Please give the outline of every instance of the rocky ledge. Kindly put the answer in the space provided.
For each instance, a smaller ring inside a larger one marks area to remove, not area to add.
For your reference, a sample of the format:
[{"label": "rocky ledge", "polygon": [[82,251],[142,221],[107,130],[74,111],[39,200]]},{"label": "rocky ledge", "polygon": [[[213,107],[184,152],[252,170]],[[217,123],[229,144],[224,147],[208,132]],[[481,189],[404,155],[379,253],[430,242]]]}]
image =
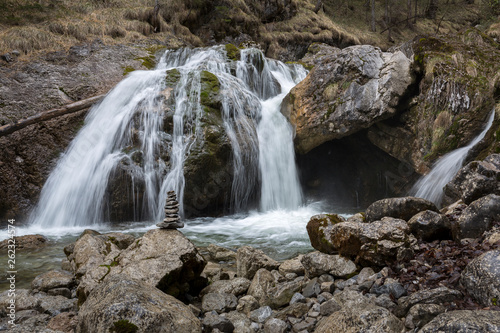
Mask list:
[{"label": "rocky ledge", "polygon": [[[63,270],[47,272],[35,278],[29,290],[17,290],[16,309],[16,325],[11,332],[337,332],[500,332],[500,309],[498,302],[500,287],[500,197],[495,193],[499,180],[494,185],[488,183],[480,193],[484,195],[467,204],[459,200],[439,211],[431,202],[411,197],[383,199],[374,203],[363,213],[356,214],[346,219],[334,214],[313,216],[307,226],[312,246],[318,250],[281,262],[275,261],[260,250],[245,245],[235,250],[213,245],[199,250],[178,230],[160,229],[152,230],[138,238],[119,233],[102,234],[88,229],[75,243],[64,248],[67,258],[62,264]],[[0,297],[0,327],[8,328],[8,297],[5,291]],[[461,176],[449,183],[461,196]],[[487,161],[497,161],[498,155],[491,155]],[[461,172],[472,169],[466,165]]]}]

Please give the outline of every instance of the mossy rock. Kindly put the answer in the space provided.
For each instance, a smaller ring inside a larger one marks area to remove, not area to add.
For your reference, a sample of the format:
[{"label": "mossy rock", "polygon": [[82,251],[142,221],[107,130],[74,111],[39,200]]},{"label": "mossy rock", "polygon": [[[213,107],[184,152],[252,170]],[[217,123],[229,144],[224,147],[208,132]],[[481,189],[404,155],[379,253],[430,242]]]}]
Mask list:
[{"label": "mossy rock", "polygon": [[113,326],[110,330],[110,332],[115,333],[135,333],[140,329],[136,325],[132,323],[128,320],[119,320],[115,322],[114,321]]},{"label": "mossy rock", "polygon": [[151,56],[141,57],[136,58],[133,60],[137,60],[141,61],[142,66],[143,66],[150,70],[155,68],[156,66],[156,59],[155,57],[150,55]]},{"label": "mossy rock", "polygon": [[226,44],[225,47],[228,59],[235,61],[237,61],[241,59],[241,53],[239,48],[232,44]]},{"label": "mossy rock", "polygon": [[336,224],[347,221],[341,216],[336,214],[320,214],[318,215],[312,216],[306,227],[308,234],[312,247],[321,252],[329,254],[334,254],[338,250],[334,247],[329,238],[329,230]]},{"label": "mossy rock", "polygon": [[167,70],[166,73],[167,74],[165,79],[167,87],[172,87],[176,86],[178,82],[179,82],[181,77],[181,72],[180,74],[179,70],[174,68],[174,69]]},{"label": "mossy rock", "polygon": [[220,83],[217,76],[207,71],[202,71],[200,75],[201,84],[200,97],[200,103],[205,106],[209,107],[213,109],[220,110],[221,106],[221,102],[219,93],[220,91]]}]

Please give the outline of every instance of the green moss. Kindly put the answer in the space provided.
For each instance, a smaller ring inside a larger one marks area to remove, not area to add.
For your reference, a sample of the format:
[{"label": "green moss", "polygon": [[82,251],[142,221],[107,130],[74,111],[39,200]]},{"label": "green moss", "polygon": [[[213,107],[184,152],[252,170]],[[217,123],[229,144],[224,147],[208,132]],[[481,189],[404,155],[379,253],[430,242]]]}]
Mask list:
[{"label": "green moss", "polygon": [[134,71],[135,71],[135,68],[134,68],[130,66],[125,66],[127,67],[122,66],[123,70],[123,76],[125,76]]},{"label": "green moss", "polygon": [[228,59],[236,61],[241,59],[241,56],[240,49],[238,49],[235,45],[231,44],[226,44],[225,47]]},{"label": "green moss", "polygon": [[497,298],[492,298],[491,301],[492,305],[497,306],[497,300],[498,302]]},{"label": "green moss", "polygon": [[202,71],[200,75],[201,84],[200,99],[200,103],[205,106],[215,109],[220,109],[221,105],[218,96],[220,89],[220,83],[217,77],[213,74],[207,71]]},{"label": "green moss", "polygon": [[139,327],[132,323],[128,320],[123,320],[123,319],[117,321],[113,323],[113,327],[111,329],[110,327],[110,332],[117,333],[134,333],[138,331]]},{"label": "green moss", "polygon": [[165,80],[168,87],[172,87],[176,86],[179,81],[181,77],[181,74],[178,69],[170,69],[169,71],[168,69],[166,73],[167,75],[165,79]]},{"label": "green moss", "polygon": [[151,56],[143,57],[139,57],[134,59],[134,60],[138,60],[142,62],[142,65],[148,69],[154,69],[156,65],[156,62],[155,57],[150,55]]},{"label": "green moss", "polygon": [[332,222],[335,224],[340,223],[345,221],[338,215],[336,214],[326,214],[326,215],[330,220]]}]

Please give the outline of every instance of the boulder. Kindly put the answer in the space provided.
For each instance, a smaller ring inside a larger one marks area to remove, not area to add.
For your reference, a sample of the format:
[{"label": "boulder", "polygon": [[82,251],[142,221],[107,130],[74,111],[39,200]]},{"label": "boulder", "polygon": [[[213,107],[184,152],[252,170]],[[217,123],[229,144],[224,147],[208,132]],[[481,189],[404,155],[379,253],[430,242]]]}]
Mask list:
[{"label": "boulder", "polygon": [[340,310],[335,312],[329,316],[319,321],[315,333],[334,333],[341,332],[350,333],[361,332],[384,333],[391,332],[398,333],[404,331],[404,327],[403,322],[392,314],[389,310],[372,304],[368,303],[354,307],[345,307]]},{"label": "boulder", "polygon": [[225,332],[229,333],[233,332],[234,328],[235,328],[232,322],[228,318],[221,316],[214,312],[210,312],[205,315],[203,322],[203,327],[204,331],[209,333],[214,331],[219,332]]},{"label": "boulder", "polygon": [[351,276],[356,272],[356,265],[350,260],[339,255],[330,255],[319,252],[312,252],[303,256],[301,262],[305,269],[306,275],[309,278],[319,277],[324,274],[329,274],[335,277],[344,278]]},{"label": "boulder", "polygon": [[418,331],[420,333],[456,332],[476,332],[487,333],[500,332],[500,311],[490,311],[478,310],[474,311],[468,310],[458,310],[456,311],[451,311],[440,314]]},{"label": "boulder", "polygon": [[268,320],[267,320],[264,325],[264,333],[284,333],[286,332],[288,327],[285,321],[276,318],[272,318]]},{"label": "boulder", "polygon": [[55,271],[50,271],[37,276],[31,283],[31,289],[36,290],[42,291],[46,292],[51,289],[62,288],[72,288],[75,284],[74,276],[71,273],[63,271],[53,270]]},{"label": "boulder", "polygon": [[111,331],[126,331],[155,332],[177,332],[182,333],[201,332],[201,324],[188,307],[173,297],[162,292],[153,286],[146,284],[142,281],[132,279],[123,275],[115,275],[105,281],[93,290],[79,311],[79,320],[76,332],[88,332],[105,333]]},{"label": "boulder", "polygon": [[78,315],[74,312],[64,312],[50,319],[47,325],[47,328],[55,331],[59,331],[67,333],[74,332],[75,329],[78,322]]},{"label": "boulder", "polygon": [[238,300],[238,304],[236,310],[243,313],[247,314],[256,309],[260,307],[258,302],[253,296],[249,295],[245,295]]},{"label": "boulder", "polygon": [[446,287],[439,287],[434,289],[417,291],[409,296],[400,298],[398,302],[399,304],[398,315],[404,316],[408,311],[412,307],[417,304],[440,304],[454,301],[463,297],[462,293],[456,290],[450,289]]},{"label": "boulder", "polygon": [[472,260],[466,267],[462,273],[460,282],[468,292],[474,298],[481,304],[485,306],[500,305],[499,295],[500,297],[500,250],[492,250],[494,251],[489,251]]},{"label": "boulder", "polygon": [[444,215],[430,210],[426,210],[415,215],[408,221],[411,233],[419,239],[426,241],[440,240],[447,239],[451,239],[451,225],[449,219]]},{"label": "boulder", "polygon": [[493,154],[490,155],[482,161],[472,161],[462,168],[460,170],[450,182],[446,185],[444,189],[446,201],[450,203],[454,202],[460,199],[467,204],[469,204],[478,199],[489,194],[495,194],[500,195],[500,154]]},{"label": "boulder", "polygon": [[225,317],[233,324],[234,328],[233,333],[254,333],[254,331],[250,328],[251,324],[251,322],[248,318],[246,314],[236,311],[232,311],[230,312],[225,314]]},{"label": "boulder", "polygon": [[221,280],[215,281],[203,289],[200,293],[202,295],[209,293],[229,293],[238,296],[245,293],[248,289],[251,283],[251,281],[245,278],[238,277],[230,280]]},{"label": "boulder", "polygon": [[255,275],[249,288],[247,294],[252,296],[259,302],[260,306],[269,306],[275,309],[285,305],[289,303],[295,293],[301,289],[302,285],[302,279],[300,278],[293,281],[279,282],[275,280],[273,274],[265,269],[259,269]]},{"label": "boulder", "polygon": [[415,215],[420,212],[428,210],[439,212],[439,211],[435,204],[425,199],[412,197],[402,197],[400,198],[388,198],[379,200],[371,204],[366,211],[366,221],[371,222],[382,219],[384,217],[391,217],[401,219],[407,221],[411,219]]},{"label": "boulder", "polygon": [[447,310],[444,306],[433,304],[417,304],[412,307],[409,311],[407,316],[405,320],[405,326],[409,329],[421,328],[433,319],[438,315],[445,312]]},{"label": "boulder", "polygon": [[325,56],[318,62],[305,79],[292,89],[283,102],[281,111],[289,120],[295,129],[295,146],[297,151],[303,154],[325,142],[352,134],[366,128],[379,121],[393,116],[396,112],[396,108],[401,98],[405,93],[407,88],[413,81],[410,67],[411,61],[400,51],[393,53],[383,52],[378,48],[366,45],[348,47]]},{"label": "boulder", "polygon": [[320,214],[312,216],[308,223],[306,227],[311,244],[313,248],[319,251],[324,253],[331,254],[336,253],[336,250],[328,240],[331,238],[331,230],[333,225],[341,222],[345,222],[345,220],[342,216],[335,214]]},{"label": "boulder", "polygon": [[[48,240],[46,237],[36,234],[38,235],[30,235],[18,236],[14,237],[15,244],[16,246],[16,250],[29,249],[36,249],[47,245]],[[8,248],[9,242],[10,239],[6,239],[0,242],[0,249],[3,250]]]},{"label": "boulder", "polygon": [[279,272],[284,276],[289,273],[293,273],[299,276],[301,276],[305,274],[304,268],[301,262],[301,260],[303,256],[299,255],[298,257],[288,260],[284,261],[279,267]]},{"label": "boulder", "polygon": [[47,296],[42,294],[38,294],[35,296],[40,298],[39,308],[40,312],[48,314],[52,317],[64,312],[75,311],[77,310],[77,299],[69,299],[63,296]]},{"label": "boulder", "polygon": [[349,222],[341,222],[333,225],[329,233],[330,238],[324,240],[330,242],[330,247],[342,255],[348,258],[355,258],[362,266],[382,266],[388,263],[397,260],[409,260],[413,255],[413,248],[416,243],[415,237],[410,234],[410,230],[407,223],[402,220],[389,217],[384,217],[382,220],[369,223]]},{"label": "boulder", "polygon": [[232,250],[219,246],[215,244],[210,244],[207,248],[208,251],[212,259],[216,261],[235,261],[236,259],[236,252]]},{"label": "boulder", "polygon": [[263,251],[253,248],[249,246],[244,246],[239,248],[237,252],[237,275],[240,277],[244,277],[248,279],[252,279],[257,271],[262,268],[266,269],[270,271],[279,268],[280,263],[265,255]]},{"label": "boulder", "polygon": [[238,304],[238,300],[235,295],[226,293],[209,293],[204,295],[202,299],[202,311],[205,312],[215,311],[218,313],[229,312],[227,311],[235,310]]},{"label": "boulder", "polygon": [[493,222],[500,220],[500,195],[491,194],[474,201],[465,209],[462,212],[458,219],[458,223],[454,224],[452,227],[453,238],[457,240],[465,238],[479,238],[482,234],[493,226]]}]

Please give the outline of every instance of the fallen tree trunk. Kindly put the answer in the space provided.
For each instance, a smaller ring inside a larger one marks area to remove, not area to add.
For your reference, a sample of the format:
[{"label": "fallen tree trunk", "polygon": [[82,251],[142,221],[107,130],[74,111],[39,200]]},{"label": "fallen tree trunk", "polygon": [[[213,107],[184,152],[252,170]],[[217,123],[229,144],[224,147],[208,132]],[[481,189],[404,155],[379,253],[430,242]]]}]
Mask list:
[{"label": "fallen tree trunk", "polygon": [[95,103],[101,100],[105,95],[101,95],[93,97],[87,99],[78,101],[58,108],[43,112],[27,118],[22,119],[10,124],[5,125],[0,127],[0,137],[7,135],[26,127],[30,125],[34,124],[55,118],[64,115],[76,112],[90,107]]}]

